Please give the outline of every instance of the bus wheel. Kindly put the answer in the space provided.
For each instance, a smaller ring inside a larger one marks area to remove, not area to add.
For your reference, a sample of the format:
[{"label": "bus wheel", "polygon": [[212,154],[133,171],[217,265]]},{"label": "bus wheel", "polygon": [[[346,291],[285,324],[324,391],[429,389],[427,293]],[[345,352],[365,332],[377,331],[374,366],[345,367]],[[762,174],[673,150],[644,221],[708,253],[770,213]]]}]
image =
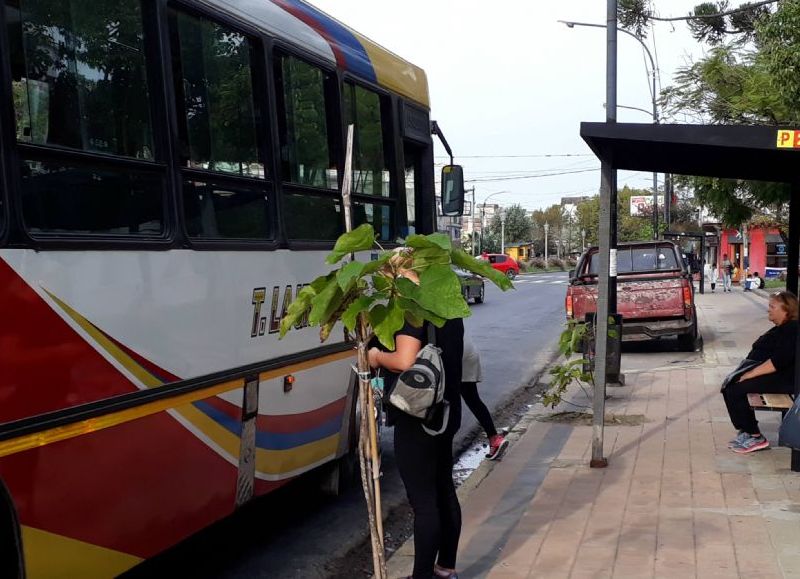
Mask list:
[{"label": "bus wheel", "polygon": [[0,480],[0,577],[14,579],[24,579],[25,575],[22,542],[19,523],[14,505],[10,495],[4,484]]}]

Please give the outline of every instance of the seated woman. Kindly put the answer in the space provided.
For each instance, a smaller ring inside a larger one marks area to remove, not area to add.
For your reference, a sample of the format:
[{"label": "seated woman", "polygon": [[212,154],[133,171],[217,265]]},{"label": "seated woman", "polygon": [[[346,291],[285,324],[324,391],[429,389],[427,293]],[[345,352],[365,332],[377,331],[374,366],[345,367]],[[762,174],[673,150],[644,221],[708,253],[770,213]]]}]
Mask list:
[{"label": "seated woman", "polygon": [[798,299],[793,293],[781,290],[770,297],[768,311],[768,318],[775,326],[758,338],[753,344],[746,359],[755,361],[756,365],[733,380],[723,388],[722,392],[732,424],[739,431],[737,436],[727,446],[736,453],[747,453],[768,448],[770,444],[760,432],[754,410],[749,406],[747,393],[780,393],[789,394],[794,392],[794,382],[795,354],[798,325]]}]

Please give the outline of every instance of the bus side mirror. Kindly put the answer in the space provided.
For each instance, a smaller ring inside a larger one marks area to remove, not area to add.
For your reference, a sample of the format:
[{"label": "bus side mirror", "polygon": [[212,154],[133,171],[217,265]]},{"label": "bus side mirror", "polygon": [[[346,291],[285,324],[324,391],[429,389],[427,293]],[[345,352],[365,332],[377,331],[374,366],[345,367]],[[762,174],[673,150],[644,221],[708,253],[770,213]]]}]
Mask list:
[{"label": "bus side mirror", "polygon": [[442,215],[447,216],[459,216],[463,214],[465,193],[464,189],[463,168],[458,165],[447,165],[442,168],[441,179],[441,184],[442,188],[441,193]]}]

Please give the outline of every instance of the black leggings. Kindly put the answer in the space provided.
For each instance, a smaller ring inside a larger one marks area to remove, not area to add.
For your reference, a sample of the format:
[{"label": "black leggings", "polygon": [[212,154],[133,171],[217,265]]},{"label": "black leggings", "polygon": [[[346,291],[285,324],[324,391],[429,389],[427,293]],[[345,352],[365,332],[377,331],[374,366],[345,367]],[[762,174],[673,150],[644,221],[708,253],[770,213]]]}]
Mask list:
[{"label": "black leggings", "polygon": [[760,433],[754,410],[750,407],[747,396],[748,393],[779,393],[790,394],[794,392],[793,378],[782,373],[771,373],[728,385],[722,392],[732,424],[738,430],[753,434]]},{"label": "black leggings", "polygon": [[414,543],[415,553],[413,579],[431,579],[438,554],[438,565],[447,568],[455,568],[461,525],[461,511],[452,477],[453,461],[452,451],[453,433],[447,432],[438,436],[431,436],[424,432],[419,421],[409,416],[398,413],[394,429],[394,447],[395,457],[414,515]]},{"label": "black leggings", "polygon": [[497,434],[495,426],[490,413],[484,402],[480,398],[476,382],[461,382],[461,396],[486,433],[487,437],[491,438]]}]

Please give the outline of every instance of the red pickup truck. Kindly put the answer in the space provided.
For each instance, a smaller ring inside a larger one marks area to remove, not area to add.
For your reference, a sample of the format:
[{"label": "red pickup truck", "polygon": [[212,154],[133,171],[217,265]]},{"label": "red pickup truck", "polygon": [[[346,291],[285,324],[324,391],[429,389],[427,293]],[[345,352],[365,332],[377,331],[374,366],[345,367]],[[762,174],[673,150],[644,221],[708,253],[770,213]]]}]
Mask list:
[{"label": "red pickup truck", "polygon": [[[651,338],[659,338],[665,336],[677,336],[681,349],[692,351],[698,346],[698,330],[693,287],[690,274],[677,247],[670,241],[620,243],[617,249],[617,312],[623,316],[623,336],[647,336]],[[586,312],[595,312],[597,296],[598,247],[591,247],[581,256],[575,270],[571,272],[566,298],[566,314],[568,319],[584,320]]]}]

